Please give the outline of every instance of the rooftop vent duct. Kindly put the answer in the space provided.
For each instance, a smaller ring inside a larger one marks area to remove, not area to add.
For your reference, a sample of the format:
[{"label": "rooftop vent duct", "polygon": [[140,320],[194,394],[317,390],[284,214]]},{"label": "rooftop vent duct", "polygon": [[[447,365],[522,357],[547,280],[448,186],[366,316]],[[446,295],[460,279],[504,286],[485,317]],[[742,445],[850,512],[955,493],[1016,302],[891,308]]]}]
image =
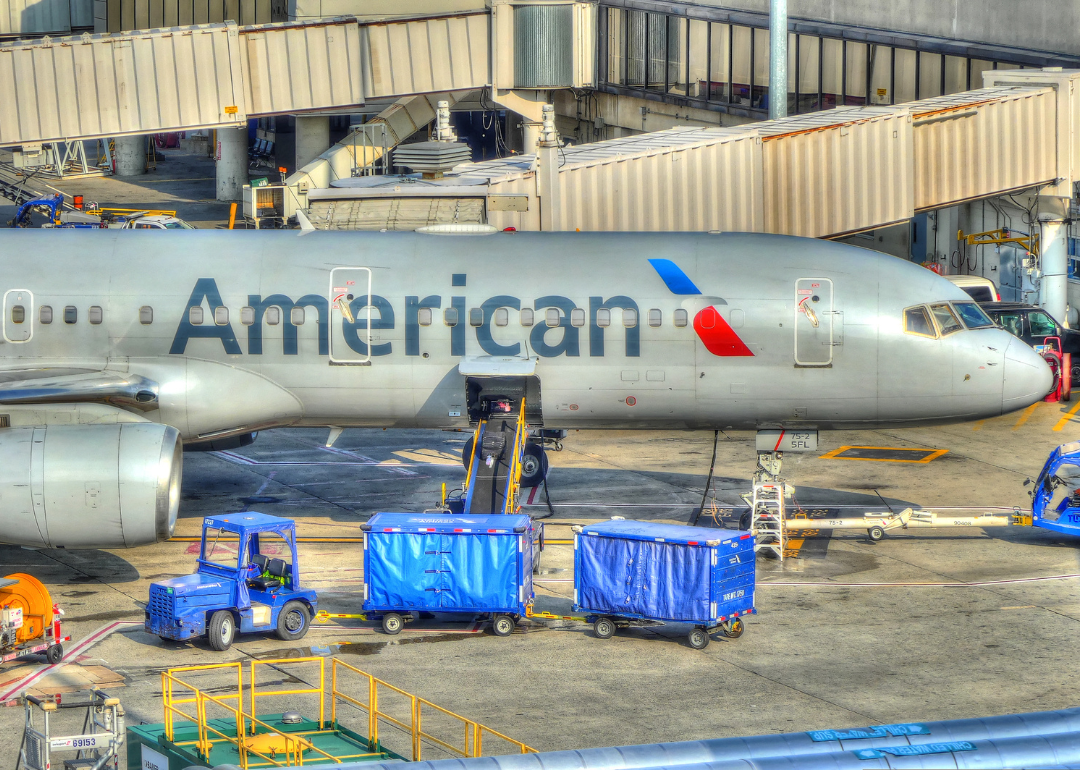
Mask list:
[{"label": "rooftop vent duct", "polygon": [[471,161],[471,151],[468,145],[459,142],[429,141],[398,146],[393,152],[394,163],[422,173],[425,178],[438,178],[458,165]]}]

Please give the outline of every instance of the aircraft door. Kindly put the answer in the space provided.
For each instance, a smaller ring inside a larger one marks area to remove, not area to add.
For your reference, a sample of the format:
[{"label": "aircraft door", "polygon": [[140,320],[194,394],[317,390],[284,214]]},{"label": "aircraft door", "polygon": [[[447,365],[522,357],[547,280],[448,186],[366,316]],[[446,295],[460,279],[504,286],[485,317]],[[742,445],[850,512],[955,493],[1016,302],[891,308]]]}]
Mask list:
[{"label": "aircraft door", "polygon": [[371,304],[372,288],[372,276],[370,268],[356,267],[340,267],[331,269],[330,280],[329,307],[330,324],[329,335],[329,361],[331,365],[371,365],[371,354],[373,308]]},{"label": "aircraft door", "polygon": [[814,367],[831,365],[833,356],[833,346],[836,342],[835,333],[835,315],[833,311],[833,285],[830,279],[803,278],[795,282],[795,331],[794,358],[796,366]]},{"label": "aircraft door", "polygon": [[32,293],[27,290],[9,290],[4,294],[3,311],[3,335],[5,341],[16,343],[26,342],[30,340],[33,333],[34,299]]}]

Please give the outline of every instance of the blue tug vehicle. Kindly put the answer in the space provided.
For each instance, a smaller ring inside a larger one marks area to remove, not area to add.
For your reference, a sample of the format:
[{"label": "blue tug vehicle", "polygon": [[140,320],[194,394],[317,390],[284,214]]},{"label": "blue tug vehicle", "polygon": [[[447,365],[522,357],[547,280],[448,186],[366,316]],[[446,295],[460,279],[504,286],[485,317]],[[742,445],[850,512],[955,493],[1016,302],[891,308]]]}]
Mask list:
[{"label": "blue tug vehicle", "polygon": [[317,597],[314,590],[301,588],[294,521],[254,512],[209,516],[204,519],[197,570],[194,574],[152,583],[145,615],[145,630],[164,639],[186,640],[207,635],[211,648],[220,651],[228,650],[238,633],[273,632],[284,641],[296,641],[305,635],[317,611]]}]

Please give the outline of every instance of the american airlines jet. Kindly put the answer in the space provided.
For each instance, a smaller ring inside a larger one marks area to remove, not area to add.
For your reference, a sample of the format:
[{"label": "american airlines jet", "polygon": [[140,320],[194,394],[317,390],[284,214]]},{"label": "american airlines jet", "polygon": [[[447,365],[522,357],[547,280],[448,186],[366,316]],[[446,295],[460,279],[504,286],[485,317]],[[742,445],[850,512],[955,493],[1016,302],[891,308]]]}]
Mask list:
[{"label": "american airlines jet", "polygon": [[182,449],[241,445],[260,429],[284,426],[464,428],[491,396],[524,398],[529,424],[549,428],[711,429],[866,428],[975,420],[1026,407],[1046,395],[1053,376],[1035,351],[993,324],[962,290],[917,265],[874,252],[818,240],[751,234],[594,233],[507,233],[455,236],[418,233],[20,230],[0,235],[3,294],[0,353],[0,543],[69,548],[133,546],[170,537],[178,510]]}]

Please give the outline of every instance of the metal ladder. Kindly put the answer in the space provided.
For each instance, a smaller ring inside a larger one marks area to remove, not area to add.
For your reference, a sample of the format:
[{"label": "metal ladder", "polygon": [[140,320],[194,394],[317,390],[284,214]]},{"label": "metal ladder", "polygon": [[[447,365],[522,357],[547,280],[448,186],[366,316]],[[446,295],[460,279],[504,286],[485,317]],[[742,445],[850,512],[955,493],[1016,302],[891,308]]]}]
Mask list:
[{"label": "metal ladder", "polygon": [[770,550],[782,561],[784,557],[786,535],[784,523],[785,515],[784,493],[786,484],[781,480],[761,480],[754,481],[751,499],[751,531],[755,536],[755,551]]}]

